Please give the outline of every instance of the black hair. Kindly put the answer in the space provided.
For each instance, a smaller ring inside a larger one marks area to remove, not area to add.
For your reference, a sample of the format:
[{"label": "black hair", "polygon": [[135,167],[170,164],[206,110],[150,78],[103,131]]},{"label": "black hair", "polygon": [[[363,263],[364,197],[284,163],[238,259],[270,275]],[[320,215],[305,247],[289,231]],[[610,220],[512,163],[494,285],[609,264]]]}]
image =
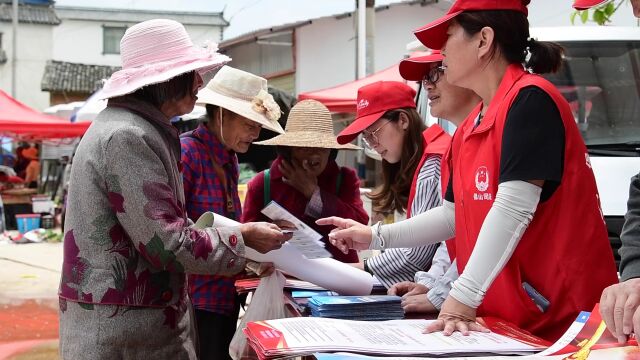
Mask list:
[{"label": "black hair", "polygon": [[395,210],[403,214],[407,206],[414,174],[422,157],[423,151],[423,140],[422,133],[427,128],[415,107],[406,108],[389,110],[381,117],[392,122],[398,122],[400,118],[401,113],[405,113],[408,119],[409,124],[404,136],[401,154],[400,161],[392,164],[383,159],[382,162],[382,184],[367,195],[373,201],[373,210],[377,212],[386,213]]},{"label": "black hair", "polygon": [[195,71],[191,71],[177,76],[165,82],[145,86],[135,91],[131,96],[149,103],[158,108],[164,103],[168,101],[181,99],[191,92],[195,76]]},{"label": "black hair", "polygon": [[[492,58],[497,48],[509,63],[522,63],[534,72],[540,74],[557,72],[562,65],[564,49],[558,43],[537,41],[530,38],[529,23],[526,15],[520,11],[510,10],[488,10],[486,11],[466,11],[458,15],[455,20],[464,30],[466,34],[473,35],[479,32],[485,27],[491,27],[494,31],[494,46],[491,53]],[[530,58],[526,59],[529,52]]]}]

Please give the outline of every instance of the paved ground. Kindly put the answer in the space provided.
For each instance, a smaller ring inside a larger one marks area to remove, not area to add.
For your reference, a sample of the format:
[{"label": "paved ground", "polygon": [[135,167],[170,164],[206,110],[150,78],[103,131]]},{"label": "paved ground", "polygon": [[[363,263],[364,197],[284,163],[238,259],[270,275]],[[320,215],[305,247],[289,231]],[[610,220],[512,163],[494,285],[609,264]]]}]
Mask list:
[{"label": "paved ground", "polygon": [[54,244],[41,243],[39,244],[0,244],[0,359],[23,360],[57,359],[58,318],[57,311],[58,307],[56,294],[60,276],[60,269],[62,262],[62,244],[58,243]]}]

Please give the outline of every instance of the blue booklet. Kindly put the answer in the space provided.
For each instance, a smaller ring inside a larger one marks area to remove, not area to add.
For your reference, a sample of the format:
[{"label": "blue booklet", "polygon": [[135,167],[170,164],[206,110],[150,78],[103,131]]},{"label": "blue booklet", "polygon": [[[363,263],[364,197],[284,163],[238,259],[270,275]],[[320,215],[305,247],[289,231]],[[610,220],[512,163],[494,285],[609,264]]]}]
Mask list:
[{"label": "blue booklet", "polygon": [[292,296],[294,299],[303,298],[310,298],[316,296],[330,296],[339,295],[335,292],[329,291],[306,290],[297,290],[291,292]]},{"label": "blue booklet", "polygon": [[368,296],[314,296],[308,301],[307,305],[311,311],[311,315],[317,317],[324,317],[355,320],[363,320],[376,321],[400,319],[404,318],[404,312],[401,306],[401,298],[397,296],[385,295],[372,295]]}]

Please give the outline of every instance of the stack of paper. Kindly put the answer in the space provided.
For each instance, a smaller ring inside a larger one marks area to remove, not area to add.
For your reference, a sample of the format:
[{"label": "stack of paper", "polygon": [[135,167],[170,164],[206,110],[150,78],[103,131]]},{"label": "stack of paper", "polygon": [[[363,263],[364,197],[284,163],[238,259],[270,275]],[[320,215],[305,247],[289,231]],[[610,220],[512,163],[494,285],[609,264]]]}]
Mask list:
[{"label": "stack of paper", "polygon": [[379,322],[353,321],[347,320],[310,317],[312,318],[289,318],[248,323],[244,331],[250,344],[260,359],[274,359],[311,354],[317,352],[337,352],[341,351],[365,354],[376,354],[384,356],[438,355],[465,354],[529,354],[545,349],[544,345],[531,345],[494,333],[471,332],[467,337],[458,332],[446,337],[440,332],[426,334],[422,333],[431,320],[398,320]]},{"label": "stack of paper", "polygon": [[[297,279],[287,278],[285,282],[284,288],[290,290],[299,290],[318,291],[322,291],[327,292],[327,290],[323,288],[306,281],[299,280]],[[260,282],[260,278],[247,278],[243,279],[235,280],[235,285],[237,293],[244,293],[255,290],[258,286]],[[314,296],[311,295],[307,297]]]},{"label": "stack of paper", "polygon": [[294,216],[275,201],[271,201],[261,212],[270,219],[280,223],[284,221],[292,226],[292,238],[287,242],[294,246],[306,257],[310,259],[325,258],[332,256],[325,248],[325,244],[322,240],[322,235],[317,232],[312,228]]},{"label": "stack of paper", "polygon": [[374,295],[370,296],[313,296],[307,304],[311,311],[312,316],[353,320],[373,321],[394,320],[404,318],[404,313],[401,304],[401,298],[398,296],[384,295]]}]

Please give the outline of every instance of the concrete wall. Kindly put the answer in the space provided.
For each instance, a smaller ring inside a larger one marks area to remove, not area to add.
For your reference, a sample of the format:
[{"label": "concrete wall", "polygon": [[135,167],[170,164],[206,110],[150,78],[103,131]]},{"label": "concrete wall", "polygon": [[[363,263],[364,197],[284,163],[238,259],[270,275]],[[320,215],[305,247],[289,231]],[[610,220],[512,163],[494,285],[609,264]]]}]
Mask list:
[{"label": "concrete wall", "polygon": [[[310,24],[296,29],[296,87],[297,93],[311,91],[333,86],[356,79],[356,45],[354,17],[337,18],[329,17],[315,20]],[[392,65],[402,59],[406,54],[406,44],[415,39],[412,33],[413,30],[441,16],[445,13],[448,4],[443,5],[439,3],[426,6],[402,4],[393,6],[386,10],[376,12],[375,16],[374,63],[375,72]]]},{"label": "concrete wall", "polygon": [[[63,19],[62,23],[54,29],[53,58],[55,60],[79,63],[100,65],[121,66],[119,54],[103,54],[103,26],[131,26],[135,23],[117,23],[106,21],[92,21],[69,19]],[[197,25],[188,25],[184,26],[191,37],[194,44],[200,45],[204,44],[207,40],[218,42],[220,38],[220,27]]]},{"label": "concrete wall", "polygon": [[[46,61],[52,58],[52,33],[54,26],[50,25],[30,24],[20,23],[18,31],[17,68],[17,76],[16,99],[37,110],[42,110],[49,106],[49,93],[40,90]],[[0,89],[11,95],[12,63],[12,28],[10,22],[0,22],[0,33],[2,33],[2,47],[7,57],[7,62],[0,65]]]}]

